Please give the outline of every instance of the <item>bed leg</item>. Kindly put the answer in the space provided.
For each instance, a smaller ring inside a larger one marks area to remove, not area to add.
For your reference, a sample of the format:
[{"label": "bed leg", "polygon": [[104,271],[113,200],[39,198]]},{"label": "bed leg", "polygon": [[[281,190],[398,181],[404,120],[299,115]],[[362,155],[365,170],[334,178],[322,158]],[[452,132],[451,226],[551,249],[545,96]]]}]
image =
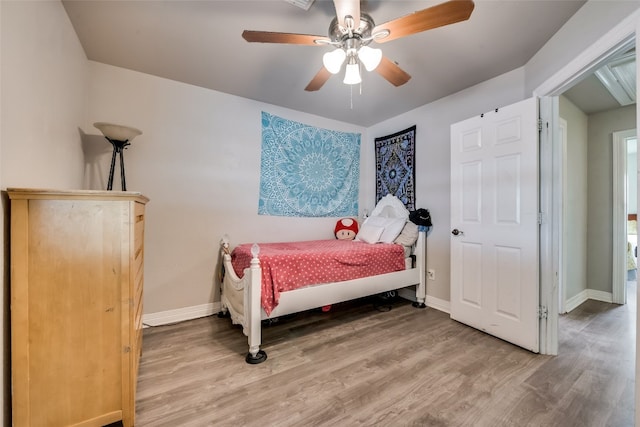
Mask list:
[{"label": "bed leg", "polygon": [[419,262],[417,266],[420,274],[420,281],[416,286],[416,302],[412,303],[413,307],[422,309],[426,308],[426,283],[425,278],[426,268],[425,264],[426,254],[426,234],[427,228],[424,226],[419,226],[419,234],[416,246],[417,252],[417,258]]},{"label": "bed leg", "polygon": [[230,313],[228,308],[224,301],[224,299],[221,294],[221,306],[220,310],[217,315],[219,319],[220,318],[228,318],[230,317]]},{"label": "bed leg", "polygon": [[252,352],[251,348],[245,359],[247,363],[252,364],[258,364],[263,362],[267,360],[267,356],[266,352],[262,350],[256,349]]}]

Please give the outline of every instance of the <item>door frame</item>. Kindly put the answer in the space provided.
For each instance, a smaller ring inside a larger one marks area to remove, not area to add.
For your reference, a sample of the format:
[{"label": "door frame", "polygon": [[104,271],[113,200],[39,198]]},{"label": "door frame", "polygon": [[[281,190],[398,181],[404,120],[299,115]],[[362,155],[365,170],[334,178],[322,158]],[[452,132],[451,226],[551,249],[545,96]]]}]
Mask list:
[{"label": "door frame", "polygon": [[628,146],[627,140],[635,136],[637,131],[631,130],[618,131],[613,133],[613,170],[612,174],[613,182],[613,206],[612,271],[612,302],[618,304],[626,304],[627,258],[627,180],[628,170],[627,166]]},{"label": "door frame", "polygon": [[558,278],[559,297],[558,306],[559,313],[566,313],[566,307],[567,293],[566,291],[568,275],[567,270],[566,260],[568,260],[569,255],[567,251],[568,245],[564,243],[569,239],[566,226],[568,219],[566,206],[568,190],[567,185],[568,156],[567,151],[567,139],[568,125],[566,120],[559,116],[558,127],[558,141],[560,145],[558,152],[560,158],[558,162],[561,166],[559,173],[557,184],[560,188],[561,194],[563,195],[562,202],[558,208],[560,220],[557,226],[560,238],[558,246],[559,256],[558,265],[559,269]]},{"label": "door frame", "polygon": [[[640,46],[640,33],[637,29],[640,14],[640,10],[637,10],[535,89],[534,96],[540,97],[540,116],[542,123],[540,138],[540,204],[541,214],[540,237],[540,305],[546,308],[546,316],[540,316],[540,353],[556,355],[558,351],[558,325],[559,315],[558,305],[559,295],[558,282],[561,269],[559,251],[561,241],[562,205],[562,189],[557,187],[555,179],[562,175],[561,165],[558,161],[561,157],[558,130],[558,96],[581,79],[592,73],[609,59],[632,46]],[[636,66],[640,71],[640,61],[636,61]],[[635,121],[640,122],[640,110]],[[636,387],[640,391],[640,384],[636,383]]]}]

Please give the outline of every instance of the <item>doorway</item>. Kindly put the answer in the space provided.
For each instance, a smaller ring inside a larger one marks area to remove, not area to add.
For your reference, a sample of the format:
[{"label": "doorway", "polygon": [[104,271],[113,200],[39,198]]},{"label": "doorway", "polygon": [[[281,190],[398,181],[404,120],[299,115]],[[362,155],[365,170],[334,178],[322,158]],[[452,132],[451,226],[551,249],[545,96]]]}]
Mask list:
[{"label": "doorway", "polygon": [[636,44],[636,28],[634,20],[628,20],[606,35],[582,55],[571,62],[535,90],[534,94],[540,97],[540,111],[542,126],[540,147],[540,207],[543,217],[540,227],[540,303],[548,315],[540,319],[540,351],[544,354],[557,354],[558,350],[559,284],[561,268],[560,248],[562,240],[562,194],[556,186],[562,171],[558,161],[561,157],[558,141],[559,96],[586,76],[592,73],[612,58],[626,52]]},{"label": "doorway", "polygon": [[[549,78],[534,90],[534,95],[540,97],[540,113],[542,128],[540,139],[540,207],[542,212],[546,212],[548,221],[540,225],[540,305],[547,308],[548,316],[540,318],[540,353],[553,355],[558,353],[558,277],[560,257],[558,251],[561,235],[557,224],[561,221],[561,200],[558,196],[558,190],[555,186],[560,169],[558,164],[559,154],[559,146],[557,138],[558,104],[558,96],[582,77],[588,75],[608,59],[632,45],[640,45],[640,35],[637,31],[638,25],[638,14],[634,13],[594,43],[585,51]],[[636,372],[635,391],[636,408],[640,408],[640,372]],[[636,366],[640,366],[640,352],[636,352]],[[640,116],[636,115],[636,129],[640,128]],[[640,423],[640,411],[636,411],[636,423]],[[640,330],[636,330],[636,340],[640,335]],[[636,73],[640,68],[636,61]]]},{"label": "doorway", "polygon": [[629,243],[628,230],[635,231],[635,219],[628,222],[628,214],[636,215],[636,174],[627,172],[637,170],[636,157],[629,157],[627,146],[634,140],[635,131],[617,131],[635,126],[636,116],[635,102],[630,100],[627,105],[620,105],[613,97],[603,98],[600,104],[590,101],[591,105],[581,104],[579,95],[591,92],[578,85],[560,96],[559,107],[558,139],[561,168],[558,184],[562,196],[559,247],[559,314],[571,311],[589,299],[618,304],[626,304],[625,287],[629,274],[633,275],[637,265],[630,255],[635,252],[634,232]]},{"label": "doorway", "polygon": [[612,303],[627,304],[627,285],[636,281],[637,275],[637,175],[637,152],[636,129],[629,129],[612,133],[613,151],[613,234],[612,239],[613,243],[612,262],[613,269],[612,280]]}]

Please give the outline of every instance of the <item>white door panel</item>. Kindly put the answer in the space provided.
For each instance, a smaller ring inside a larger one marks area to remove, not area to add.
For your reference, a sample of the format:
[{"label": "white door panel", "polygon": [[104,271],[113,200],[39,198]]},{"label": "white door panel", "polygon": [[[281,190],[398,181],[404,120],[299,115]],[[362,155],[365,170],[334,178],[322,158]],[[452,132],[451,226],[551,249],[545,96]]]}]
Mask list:
[{"label": "white door panel", "polygon": [[533,98],[451,125],[451,317],[457,320],[535,352],[539,346],[538,315],[538,197],[537,100]]}]

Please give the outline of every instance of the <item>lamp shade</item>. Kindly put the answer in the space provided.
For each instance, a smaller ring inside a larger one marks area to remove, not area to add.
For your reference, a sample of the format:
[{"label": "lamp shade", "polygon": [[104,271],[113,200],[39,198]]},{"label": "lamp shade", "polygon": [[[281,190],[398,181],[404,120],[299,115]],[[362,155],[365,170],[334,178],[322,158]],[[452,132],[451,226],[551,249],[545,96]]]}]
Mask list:
[{"label": "lamp shade", "polygon": [[342,49],[337,49],[333,51],[325,53],[323,56],[323,65],[329,72],[333,74],[337,74],[340,70],[343,63],[346,57],[346,52]]},{"label": "lamp shade", "polygon": [[373,71],[378,66],[380,62],[382,57],[382,53],[381,49],[375,49],[368,46],[362,46],[358,52],[358,56],[360,60],[363,64],[367,71]]},{"label": "lamp shade", "polygon": [[125,126],[119,125],[103,122],[96,122],[93,126],[100,130],[107,139],[118,141],[130,141],[135,137],[142,134],[142,131],[132,127]]},{"label": "lamp shade", "polygon": [[358,84],[362,82],[359,70],[359,65],[357,61],[353,62],[347,63],[345,75],[343,82],[345,84],[353,85],[354,84]]}]

